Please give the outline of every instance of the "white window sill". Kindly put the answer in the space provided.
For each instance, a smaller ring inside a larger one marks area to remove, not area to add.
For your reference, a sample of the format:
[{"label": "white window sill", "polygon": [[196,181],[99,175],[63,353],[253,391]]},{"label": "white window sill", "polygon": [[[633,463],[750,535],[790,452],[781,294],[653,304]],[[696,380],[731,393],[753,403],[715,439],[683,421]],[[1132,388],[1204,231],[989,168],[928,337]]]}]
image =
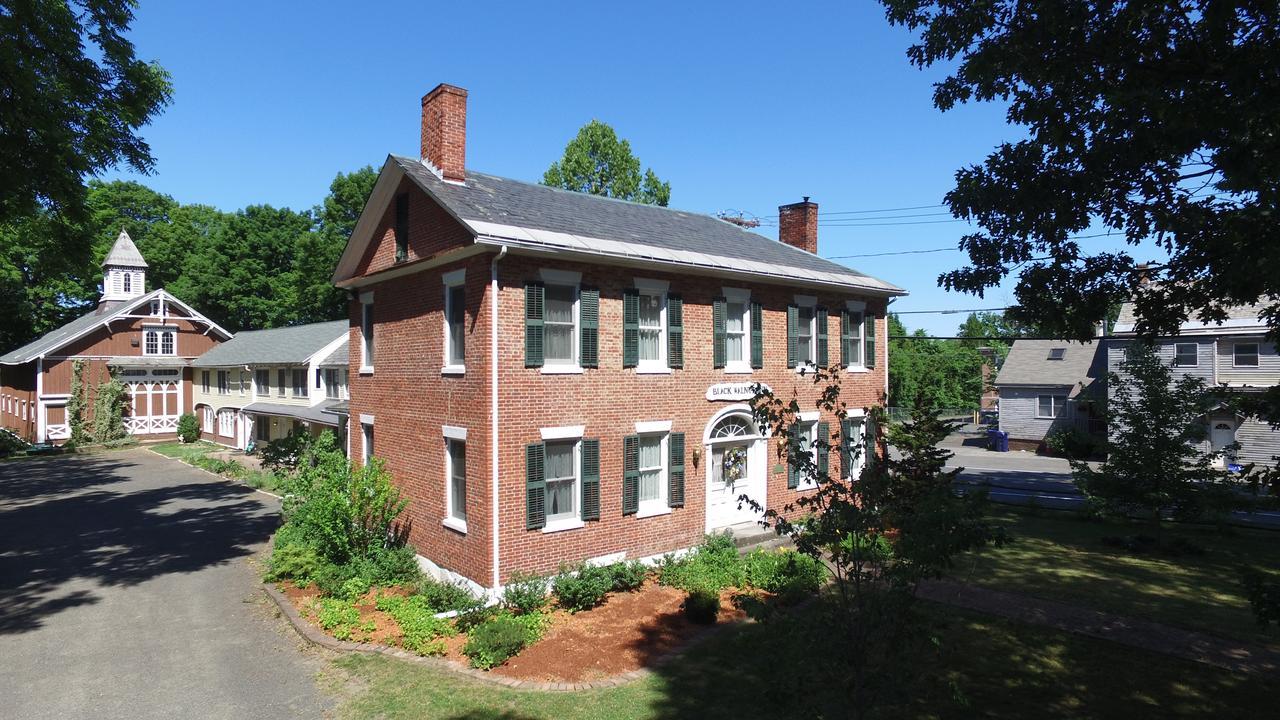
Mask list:
[{"label": "white window sill", "polygon": [[812,374],[816,372],[816,365],[809,363],[808,361],[799,363],[795,367],[795,372],[798,374]]},{"label": "white window sill", "polygon": [[635,374],[672,374],[672,369],[668,367],[655,365],[649,366],[641,365],[636,367]]},{"label": "white window sill", "polygon": [[545,375],[572,374],[583,374],[584,370],[580,365],[544,365],[541,369],[541,373]]},{"label": "white window sill", "polygon": [[548,521],[542,530],[543,534],[583,528],[585,525],[584,521],[579,518],[570,518],[566,519],[553,521]]},{"label": "white window sill", "polygon": [[845,372],[856,373],[867,373],[871,371],[864,366],[860,365],[852,365],[845,367]]},{"label": "white window sill", "polygon": [[442,525],[447,528],[465,535],[467,532],[467,525],[465,521],[456,519],[451,517],[448,517],[442,520]]},{"label": "white window sill", "polygon": [[798,485],[795,489],[795,491],[800,492],[804,492],[816,490],[818,486],[817,483],[809,482],[811,483],[802,483]]},{"label": "white window sill", "polygon": [[361,366],[358,370],[358,375],[371,375],[375,372],[373,366]]},{"label": "white window sill", "polygon": [[454,376],[461,375],[465,375],[466,370],[465,365],[446,365],[441,368],[441,375],[449,375]]},{"label": "white window sill", "polygon": [[753,370],[749,363],[747,363],[740,361],[729,361],[726,365],[723,371],[727,374],[751,374]]},{"label": "white window sill", "polygon": [[639,518],[644,518],[653,517],[671,514],[672,509],[668,506],[664,504],[659,506],[656,503],[655,506],[647,508],[642,505],[634,517]]}]

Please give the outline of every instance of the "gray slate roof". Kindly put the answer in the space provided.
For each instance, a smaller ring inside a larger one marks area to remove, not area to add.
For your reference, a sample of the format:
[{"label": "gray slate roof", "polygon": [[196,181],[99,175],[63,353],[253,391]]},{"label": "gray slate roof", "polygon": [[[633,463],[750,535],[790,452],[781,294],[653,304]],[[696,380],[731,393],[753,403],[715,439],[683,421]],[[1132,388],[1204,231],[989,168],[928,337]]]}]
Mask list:
[{"label": "gray slate roof", "polygon": [[[1255,320],[1260,325],[1265,325],[1265,321],[1260,319],[1261,312],[1272,304],[1268,299],[1258,303],[1248,305],[1234,306],[1227,308],[1226,312],[1228,320]],[[1116,327],[1131,327],[1136,323],[1135,304],[1131,301],[1122,302],[1116,322]],[[1193,317],[1189,322],[1199,324]]]},{"label": "gray slate roof", "polygon": [[148,266],[140,252],[126,231],[122,229],[115,242],[103,262],[101,266],[117,266],[146,268]]},{"label": "gray slate roof", "polygon": [[198,367],[220,367],[256,364],[292,364],[305,362],[327,344],[348,333],[349,320],[334,321],[273,329],[241,332],[197,358],[192,364]]},{"label": "gray slate roof", "polygon": [[[534,243],[598,251],[610,255],[661,260],[729,269],[742,269],[743,265],[782,275],[792,270],[832,282],[861,286],[892,294],[906,294],[901,288],[821,257],[752,232],[712,216],[563,190],[468,170],[465,185],[443,181],[418,159],[392,155],[392,159],[418,184],[479,234],[498,233],[521,229],[573,236],[552,241],[544,237]],[[608,250],[602,250],[597,240],[611,241]]]},{"label": "gray slate roof", "polygon": [[126,307],[147,301],[162,291],[155,290],[137,299],[128,302],[120,301],[111,301],[100,303],[98,307],[35,340],[0,357],[0,364],[13,365],[25,363],[55,350],[81,333],[118,315],[122,314]]},{"label": "gray slate roof", "polygon": [[[1082,382],[1085,387],[1106,373],[1106,359],[1102,343],[1089,342],[1084,343],[1055,340],[1032,339],[1015,341],[995,381],[996,385],[1072,386]],[[1048,360],[1049,353],[1052,348],[1065,348],[1065,354],[1062,360]]]},{"label": "gray slate roof", "polygon": [[313,406],[298,406],[283,404],[255,402],[243,407],[242,411],[248,413],[289,417],[332,426],[336,426],[339,421],[336,413],[328,412],[329,408],[345,401],[329,400]]},{"label": "gray slate roof", "polygon": [[318,364],[322,367],[347,367],[350,361],[349,352],[349,342],[344,342],[340,345]]}]

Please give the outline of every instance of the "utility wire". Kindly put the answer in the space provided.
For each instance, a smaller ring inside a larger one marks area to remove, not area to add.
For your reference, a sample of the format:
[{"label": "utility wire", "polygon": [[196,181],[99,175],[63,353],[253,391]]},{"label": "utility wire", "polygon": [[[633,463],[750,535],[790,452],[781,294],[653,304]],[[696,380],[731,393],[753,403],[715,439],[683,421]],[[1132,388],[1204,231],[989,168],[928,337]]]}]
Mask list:
[{"label": "utility wire", "polygon": [[983,312],[989,312],[1002,311],[1012,309],[1012,305],[1005,307],[966,309],[921,310],[907,311],[890,311],[890,314],[895,315],[924,314],[953,314]]},{"label": "utility wire", "polygon": [[[953,246],[949,247],[917,250],[912,250],[833,256],[828,256],[824,259],[832,260],[902,255],[923,254],[953,251],[960,251],[960,247]],[[1067,237],[1067,240],[1077,240],[1111,236],[1118,234],[1111,232]],[[1047,257],[1028,259],[1032,261],[1036,261],[1048,259]]]}]

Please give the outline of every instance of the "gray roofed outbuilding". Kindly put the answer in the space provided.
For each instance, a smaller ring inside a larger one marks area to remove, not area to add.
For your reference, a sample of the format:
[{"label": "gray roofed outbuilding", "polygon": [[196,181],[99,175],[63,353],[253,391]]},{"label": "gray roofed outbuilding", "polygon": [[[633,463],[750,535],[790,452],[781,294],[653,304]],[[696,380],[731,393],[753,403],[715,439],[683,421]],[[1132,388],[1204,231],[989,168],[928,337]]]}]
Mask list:
[{"label": "gray roofed outbuilding", "polygon": [[[998,374],[994,384],[1000,386],[1074,386],[1078,384],[1082,389],[1106,374],[1106,358],[1101,343],[1090,342],[1084,343],[1056,340],[1031,339],[1015,341]],[[1064,350],[1062,360],[1049,360],[1050,351],[1059,348]]]},{"label": "gray roofed outbuilding", "polygon": [[348,333],[349,323],[346,319],[328,322],[264,330],[242,332],[197,358],[192,364],[199,367],[224,367],[257,364],[293,364],[305,362],[327,345]]},{"label": "gray roofed outbuilding", "polygon": [[479,237],[494,237],[512,241],[514,245],[540,246],[636,260],[660,262],[852,286],[886,295],[906,295],[901,288],[808,252],[752,232],[712,216],[568,191],[468,170],[466,183],[445,182],[418,159],[391,155],[390,160]]},{"label": "gray roofed outbuilding", "polygon": [[268,415],[297,418],[301,420],[333,426],[337,426],[339,420],[337,414],[328,410],[343,401],[331,400],[312,406],[299,406],[273,403],[255,402],[243,407],[241,412],[263,415]]}]

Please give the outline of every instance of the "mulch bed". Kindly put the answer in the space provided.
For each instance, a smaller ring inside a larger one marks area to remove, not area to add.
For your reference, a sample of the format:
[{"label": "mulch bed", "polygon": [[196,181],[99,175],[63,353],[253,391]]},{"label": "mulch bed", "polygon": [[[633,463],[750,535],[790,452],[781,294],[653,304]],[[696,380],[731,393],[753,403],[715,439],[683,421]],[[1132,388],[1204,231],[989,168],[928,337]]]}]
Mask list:
[{"label": "mulch bed", "polygon": [[[542,638],[503,665],[493,669],[492,674],[519,680],[574,683],[600,680],[651,666],[710,628],[687,621],[681,607],[686,593],[650,580],[639,591],[628,593],[611,593],[604,604],[591,610],[575,613],[557,609],[550,613],[551,621]],[[376,629],[369,634],[359,633],[353,640],[394,646],[399,645],[400,629],[388,614],[374,609],[375,592],[405,592],[398,588],[374,590],[356,602],[361,623],[372,620]],[[309,604],[320,594],[314,587],[299,588],[287,581],[278,586],[305,619],[314,624],[317,619]],[[731,600],[738,591],[726,588],[721,594],[721,608],[718,624],[744,621],[747,616]],[[445,638],[446,658],[467,666],[468,658],[461,652],[467,638],[460,634],[452,638]]]}]

